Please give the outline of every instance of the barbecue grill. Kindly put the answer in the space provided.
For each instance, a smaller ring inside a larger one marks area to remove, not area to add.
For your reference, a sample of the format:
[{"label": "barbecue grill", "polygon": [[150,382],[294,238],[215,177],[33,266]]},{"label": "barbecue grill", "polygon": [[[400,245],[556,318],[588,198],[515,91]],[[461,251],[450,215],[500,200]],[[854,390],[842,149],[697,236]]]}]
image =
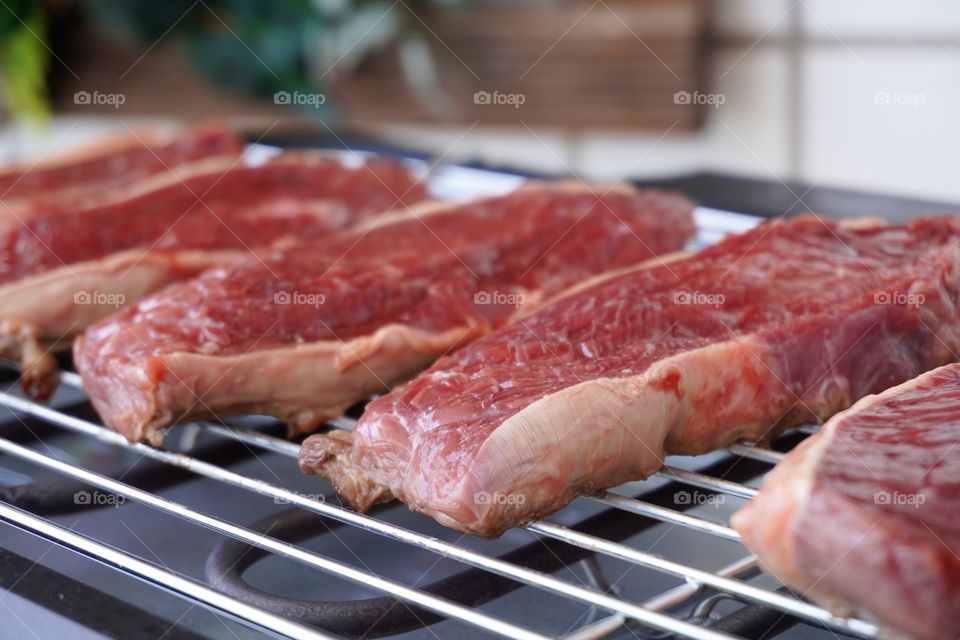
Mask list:
[{"label": "barbecue grill", "polygon": [[[297,444],[282,439],[283,425],[271,419],[253,416],[218,422],[197,422],[170,430],[162,450],[131,443],[100,424],[80,389],[79,375],[67,371],[51,405],[36,404],[17,391],[14,365],[7,365],[0,427],[0,553],[0,606],[7,620],[0,637],[45,637],[244,638],[248,637],[559,638],[770,638],[880,637],[881,631],[865,620],[841,618],[796,596],[761,571],[727,523],[729,514],[755,494],[761,476],[816,427],[792,429],[767,447],[742,443],[707,456],[674,458],[654,477],[580,499],[561,512],[490,542],[450,531],[394,502],[362,515],[342,506],[327,482],[299,474],[296,464]],[[515,175],[462,167],[446,167],[429,173],[436,195],[457,199],[509,190],[519,182]],[[721,210],[698,208],[698,246],[756,224],[760,218]],[[355,408],[325,428],[351,430],[360,409]]]}]

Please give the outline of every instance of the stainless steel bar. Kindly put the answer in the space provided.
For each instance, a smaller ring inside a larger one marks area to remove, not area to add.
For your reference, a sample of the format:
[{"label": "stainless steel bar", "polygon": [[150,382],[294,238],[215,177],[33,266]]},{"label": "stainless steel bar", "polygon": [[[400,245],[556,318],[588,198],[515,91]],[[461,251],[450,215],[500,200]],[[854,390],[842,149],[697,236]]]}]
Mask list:
[{"label": "stainless steel bar", "polygon": [[[606,505],[640,515],[698,530],[722,538],[735,541],[740,541],[739,534],[732,528],[681,512],[609,492],[587,497],[586,498]],[[291,442],[260,433],[254,430],[237,427],[225,427],[211,423],[200,423],[201,426],[215,433],[275,452],[294,457],[298,456],[299,446]]]},{"label": "stainless steel bar", "polygon": [[457,619],[508,638],[532,640],[547,640],[545,636],[502,621],[498,619],[393,581],[313,553],[211,516],[116,480],[78,467],[14,443],[4,438],[0,438],[0,451],[134,500],[258,547],[363,585],[398,597],[448,617]]},{"label": "stainless steel bar", "polygon": [[[673,523],[733,541],[740,541],[740,536],[736,531],[729,527],[680,512],[609,492],[604,493],[586,498],[606,505],[663,521]],[[287,455],[296,455],[298,448],[289,442],[263,435],[251,430],[237,429],[228,430],[216,425],[204,425],[223,435],[243,440],[273,450],[273,445],[278,443]],[[263,442],[264,438],[275,440],[277,443]],[[759,590],[765,593],[770,592]]]},{"label": "stainless steel bar", "polygon": [[326,421],[326,424],[343,430],[352,431],[356,425],[357,421],[354,419],[347,416],[342,416]]},{"label": "stainless steel bar", "polygon": [[[714,490],[744,498],[751,498],[756,495],[757,489],[740,484],[670,466],[664,466],[657,474],[692,485]],[[299,448],[296,444],[248,429],[237,427],[224,427],[208,422],[200,422],[199,425],[220,435],[233,438],[243,442],[286,455],[294,456],[298,454]],[[327,423],[342,429],[352,430],[356,424],[356,419],[343,416]],[[81,385],[79,377],[72,373],[70,378],[63,379],[72,385]]]},{"label": "stainless steel bar", "polygon": [[[646,601],[644,605],[657,610],[664,610],[679,605],[703,589],[703,585],[689,579],[687,582]],[[717,575],[729,578],[738,578],[755,569],[758,565],[756,557],[751,554],[729,564],[716,571]]]},{"label": "stainless steel bar", "polygon": [[621,616],[616,614],[585,624],[574,631],[563,636],[563,640],[599,640],[607,637],[618,630],[625,624],[625,619]]},{"label": "stainless steel bar", "polygon": [[694,486],[748,499],[755,497],[759,490],[748,486],[703,474],[665,465],[656,475],[669,478]]},{"label": "stainless steel bar", "polygon": [[[591,497],[597,501],[643,515],[679,524],[730,540],[738,540],[739,536],[730,528],[679,512],[609,493],[603,496]],[[211,423],[201,423],[201,426],[218,434],[288,456],[296,456],[298,449],[297,445],[253,430],[236,427],[226,427]],[[661,474],[688,484],[748,498],[756,494],[756,489],[709,476],[672,467],[665,467]],[[733,445],[731,452],[774,464],[783,456],[777,452],[743,445]],[[355,424],[355,420],[343,417],[337,427],[351,429]],[[791,599],[786,600],[810,607],[815,611],[819,608]],[[841,625],[841,630],[852,631]],[[765,594],[773,593],[760,589]],[[677,575],[685,575],[682,570]],[[608,542],[598,539],[602,544]],[[550,523],[542,523],[549,527]]]},{"label": "stainless steel bar", "polygon": [[[688,580],[685,584],[679,585],[659,595],[644,602],[642,605],[653,610],[662,611],[679,605],[697,595],[703,589],[702,585]],[[571,633],[566,634],[563,640],[596,640],[606,637],[619,629],[626,623],[626,619],[617,613],[592,623],[583,626]],[[752,570],[758,565],[755,556],[750,555],[723,567],[717,571],[717,575],[734,578],[739,577]]]},{"label": "stainless steel bar", "polygon": [[282,455],[296,458],[299,452],[299,445],[295,443],[268,435],[254,430],[241,427],[227,426],[205,421],[197,423],[198,426],[210,432]]},{"label": "stainless steel bar", "polygon": [[810,435],[817,433],[820,429],[822,425],[812,424],[802,425],[790,428],[790,430]]},{"label": "stainless steel bar", "polygon": [[[670,509],[610,492],[604,492],[600,494],[586,497],[599,503],[663,521],[673,523],[710,534],[730,541],[740,541],[740,536],[736,531],[729,527]],[[226,429],[218,425],[204,424],[210,429],[227,437],[235,438],[273,450],[276,445],[289,455],[296,455],[298,447],[286,441],[261,434],[253,430],[239,429]],[[273,444],[268,440],[276,440]]]},{"label": "stainless steel bar", "polygon": [[[77,373],[69,371],[61,371],[59,374],[61,383],[76,388],[83,389],[81,377]],[[19,366],[14,367],[19,371]]]},{"label": "stainless steel bar", "polygon": [[[673,523],[733,541],[739,541],[739,534],[731,528],[680,512],[609,492],[595,496],[588,496],[589,499],[634,513]],[[203,423],[203,426],[217,433],[285,454],[295,456],[298,450],[297,445],[247,429],[239,428],[227,428],[210,423]],[[747,497],[755,489],[713,477],[666,466],[667,473],[683,475],[699,486],[707,488],[723,487],[724,492]],[[858,632],[846,627],[846,619],[822,615],[825,610],[779,594],[745,585],[748,591],[758,595],[772,594],[783,607],[795,603],[818,613],[811,619],[826,624],[823,619],[833,619],[842,621],[837,628],[843,631]],[[538,527],[541,523],[534,523],[527,528],[550,535]],[[683,575],[684,564],[675,563],[676,574]],[[548,530],[551,525],[548,521],[540,521]],[[801,616],[796,610],[786,609],[790,612]],[[760,600],[765,604],[775,606],[769,602]],[[743,593],[732,592],[745,597]],[[704,573],[707,577],[713,574]]]},{"label": "stainless steel bar", "polygon": [[30,532],[70,548],[125,571],[262,628],[299,640],[314,640],[333,637],[227,596],[202,584],[142,560],[136,557],[53,523],[0,500],[0,518]]},{"label": "stainless steel bar", "polygon": [[639,515],[678,525],[703,532],[721,538],[733,541],[740,541],[740,536],[736,531],[729,527],[678,511],[625,496],[613,492],[607,491],[593,496],[586,496],[590,500]]},{"label": "stainless steel bar", "polygon": [[[584,496],[588,499],[634,513],[698,530],[730,540],[739,541],[739,534],[731,528],[680,512],[609,492],[605,492],[594,496]],[[299,445],[249,429],[238,427],[225,427],[216,424],[204,422],[200,426],[220,435],[286,455],[296,457],[299,451]],[[741,494],[753,489],[738,484],[713,478],[716,482],[735,487],[737,492]],[[697,478],[712,478],[698,473]]]},{"label": "stainless steel bar", "polygon": [[824,609],[794,598],[721,576],[600,538],[588,535],[549,521],[542,520],[526,526],[530,530],[591,551],[695,581],[723,592],[736,595],[806,619],[820,623],[841,631],[874,637],[877,633],[877,628],[862,621],[837,617]]},{"label": "stainless steel bar", "polygon": [[185,455],[152,448],[143,444],[131,444],[122,436],[106,428],[16,396],[0,391],[0,402],[11,408],[80,433],[85,433],[104,442],[134,451],[146,457],[181,467],[201,475],[268,497],[281,500],[392,539],[407,543],[479,568],[535,586],[556,594],[620,613],[656,628],[687,636],[696,640],[730,640],[729,636],[645,609],[638,605],[532,570],[428,536],[326,503],[322,503],[263,481],[246,477]]},{"label": "stainless steel bar", "polygon": [[[610,492],[603,493],[585,498],[640,515],[702,531],[728,540],[739,541],[739,534],[729,527],[671,509],[665,508]],[[204,422],[199,425],[218,435],[234,439],[278,453],[293,457],[298,455],[299,445],[249,429],[238,427],[226,427],[212,423]]]},{"label": "stainless steel bar", "polygon": [[755,445],[736,443],[726,449],[732,454],[775,465],[781,461],[785,454],[766,448]]}]

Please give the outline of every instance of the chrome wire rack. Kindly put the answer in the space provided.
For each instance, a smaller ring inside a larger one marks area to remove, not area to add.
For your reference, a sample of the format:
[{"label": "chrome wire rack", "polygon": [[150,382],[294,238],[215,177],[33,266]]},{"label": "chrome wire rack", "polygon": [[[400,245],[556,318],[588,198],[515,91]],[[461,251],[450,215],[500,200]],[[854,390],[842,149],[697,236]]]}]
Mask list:
[{"label": "chrome wire rack", "polygon": [[[194,474],[249,491],[441,556],[596,608],[607,614],[564,635],[568,639],[584,640],[609,636],[633,620],[646,628],[685,638],[713,640],[734,637],[667,613],[679,604],[721,593],[743,603],[753,603],[837,632],[868,638],[878,637],[878,629],[864,621],[842,618],[784,592],[761,587],[742,579],[756,570],[756,560],[748,554],[713,572],[582,532],[551,519],[535,521],[526,527],[529,532],[586,550],[593,556],[604,556],[682,578],[686,582],[644,602],[634,603],[600,587],[586,586],[408,529],[262,480],[246,476],[186,454],[130,443],[118,434],[98,424],[37,403],[11,392],[2,392],[0,403],[13,411]],[[207,514],[178,502],[1,437],[0,452],[100,489],[165,512],[228,537],[336,575],[434,613],[507,638],[538,639],[551,637],[427,592],[323,556],[293,544]],[[0,504],[0,517],[15,525],[265,629],[293,638],[329,637],[325,633],[251,605],[196,581],[69,529],[5,501]],[[686,529],[716,539],[738,542],[740,536],[727,525],[676,509],[668,508],[612,490],[584,498],[603,506]],[[299,445],[250,428],[201,421],[193,426],[215,436],[288,457],[294,465]],[[721,495],[749,499],[757,492],[752,486],[676,466],[666,466],[656,475],[673,483]],[[784,454],[774,450],[742,443],[729,448],[728,454],[768,465],[776,463]],[[79,376],[70,372],[63,374],[63,384],[79,388]],[[351,428],[353,420],[345,417],[335,421],[334,428]]]},{"label": "chrome wire rack", "polygon": [[[739,535],[720,518],[703,516],[696,507],[723,497],[739,503],[756,495],[756,480],[783,457],[782,451],[744,443],[707,457],[671,460],[654,478],[577,500],[599,514],[615,514],[619,521],[668,526],[669,536],[684,530],[696,538],[690,548],[709,547],[721,541],[739,550],[734,560],[706,570],[690,559],[674,560],[625,542],[630,531],[592,529],[566,516],[570,509],[525,526],[530,548],[545,549],[565,567],[568,559],[585,573],[581,580],[547,562],[541,569],[495,542],[447,535],[427,526],[397,524],[377,509],[365,516],[339,505],[326,482],[314,479],[316,486],[328,494],[310,494],[238,470],[228,463],[214,463],[190,445],[199,438],[241,446],[253,455],[272,455],[295,469],[298,444],[274,436],[265,429],[230,423],[200,422],[176,427],[182,446],[160,449],[132,443],[90,418],[89,408],[45,406],[27,399],[12,386],[0,395],[0,403],[16,417],[4,423],[28,430],[34,439],[0,437],[0,466],[12,459],[166,514],[264,555],[273,555],[353,583],[409,607],[422,629],[439,620],[456,621],[472,634],[532,640],[554,637],[581,640],[620,636],[657,638],[676,637],[709,640],[736,637],[736,630],[717,623],[716,610],[773,612],[758,636],[782,619],[823,628],[828,635],[841,634],[864,638],[878,638],[879,630],[867,621],[839,617],[788,592],[760,574],[755,558],[739,545]],[[311,549],[307,545],[188,506],[189,499],[177,499],[138,487],[135,475],[100,473],[47,445],[48,434],[34,435],[34,424],[95,443],[108,450],[152,461],[168,472],[204,479],[311,514],[348,547],[351,535],[373,535],[457,566],[479,584],[509,585],[492,594],[460,597],[371,570],[359,553],[351,563]],[[295,638],[337,637],[283,610],[272,610],[234,590],[217,588],[217,580],[204,581],[72,528],[7,496],[0,504],[0,520],[149,582],[269,634]],[[531,616],[509,619],[483,604],[494,595],[507,599],[515,589],[533,589],[590,612],[564,633],[536,629]],[[604,561],[647,572],[652,583],[666,575],[671,585],[652,597],[629,598],[605,575]],[[723,234],[756,224],[756,219],[716,211],[698,210],[699,244],[711,243]],[[457,196],[457,184],[476,184],[478,175],[448,175],[446,196]],[[793,431],[773,444],[781,450],[795,443],[811,429]],[[80,377],[68,371],[62,375],[63,386],[79,395]],[[327,428],[351,429],[355,420],[347,416],[330,422]],[[651,500],[654,487],[673,500]]]}]

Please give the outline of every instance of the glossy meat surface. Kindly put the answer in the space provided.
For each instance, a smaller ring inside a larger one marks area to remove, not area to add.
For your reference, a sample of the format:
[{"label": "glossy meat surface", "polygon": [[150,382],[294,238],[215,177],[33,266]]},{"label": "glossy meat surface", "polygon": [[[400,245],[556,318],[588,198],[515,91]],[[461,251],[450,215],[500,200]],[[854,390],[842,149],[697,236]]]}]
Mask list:
[{"label": "glossy meat surface", "polygon": [[[560,185],[527,187],[506,196],[437,207],[423,215],[355,234],[266,252],[169,289],[88,330],[76,358],[94,402],[104,419],[133,437],[160,415],[170,418],[195,407],[168,406],[202,397],[205,405],[223,410],[273,403],[268,412],[295,422],[295,428],[309,428],[371,392],[410,376],[440,354],[509,320],[524,306],[588,276],[645,260],[656,254],[680,248],[693,232],[691,203],[676,195],[619,189],[602,196],[582,188]],[[227,399],[191,383],[184,400],[165,402],[181,377],[195,374],[201,363],[188,370],[171,372],[185,354],[199,354],[234,363],[229,377],[247,375],[238,362],[270,357],[272,351],[278,359],[270,364],[276,382],[306,372],[302,394],[283,403],[272,397],[270,384],[250,384]],[[100,391],[131,377],[143,377],[135,390],[126,389],[127,397],[151,397],[132,410],[114,392]],[[324,398],[330,389],[343,387],[336,399]]]},{"label": "glossy meat surface", "polygon": [[168,173],[179,165],[209,157],[224,155],[236,156],[243,150],[243,142],[231,129],[218,125],[206,125],[194,129],[167,134],[132,133],[88,149],[59,158],[4,169],[0,168],[0,201],[10,206],[66,205],[80,197],[97,196],[118,187],[152,175]]},{"label": "glossy meat surface", "polygon": [[870,616],[911,636],[932,640],[960,638],[960,517],[957,498],[960,479],[960,365],[948,365],[875,396],[868,397],[829,421],[820,431],[795,450],[768,477],[759,496],[734,516],[733,523],[748,545],[778,578],[838,610]]},{"label": "glossy meat surface", "polygon": [[177,280],[192,277],[209,268],[231,262],[253,249],[310,240],[373,223],[392,210],[426,199],[426,188],[401,164],[382,158],[347,165],[321,153],[290,152],[256,163],[236,157],[217,157],[178,167],[176,175],[151,177],[114,192],[87,208],[63,209],[46,208],[27,217],[0,219],[0,356],[22,361],[22,385],[33,397],[44,398],[54,389],[56,367],[50,352],[91,324]]},{"label": "glossy meat surface", "polygon": [[264,246],[280,238],[310,239],[354,226],[400,205],[425,199],[426,193],[400,164],[375,159],[360,167],[347,167],[326,156],[290,152],[258,165],[228,157],[179,168],[178,175],[140,184],[120,198],[79,209],[51,211],[22,220],[8,220],[0,226],[0,284],[80,262],[99,259],[126,249],[142,247],[158,252],[191,250],[234,249],[241,250]]},{"label": "glossy meat surface", "polygon": [[[578,494],[646,476],[660,467],[664,453],[701,453],[745,437],[761,439],[791,421],[826,418],[863,395],[880,390],[948,360],[958,346],[957,277],[960,261],[955,242],[958,224],[954,218],[932,218],[907,226],[851,228],[810,216],[763,226],[723,241],[689,258],[615,276],[560,298],[536,313],[445,358],[416,379],[369,405],[354,434],[353,462],[399,498],[453,527],[490,535],[561,507]],[[479,495],[502,495],[503,503],[476,502]]]}]

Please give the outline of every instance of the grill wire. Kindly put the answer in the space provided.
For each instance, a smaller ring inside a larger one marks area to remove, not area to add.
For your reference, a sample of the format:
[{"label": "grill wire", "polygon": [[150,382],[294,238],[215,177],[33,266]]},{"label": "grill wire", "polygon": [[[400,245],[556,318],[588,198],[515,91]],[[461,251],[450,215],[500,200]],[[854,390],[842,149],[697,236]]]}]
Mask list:
[{"label": "grill wire", "polygon": [[[15,392],[0,392],[0,404],[13,412],[190,473],[309,511],[339,522],[517,582],[594,608],[603,614],[562,637],[568,640],[586,640],[606,637],[623,630],[625,624],[641,623],[638,637],[672,637],[713,640],[735,637],[700,624],[706,617],[681,618],[670,612],[679,605],[700,599],[702,610],[708,611],[718,593],[746,604],[758,604],[832,631],[864,638],[879,638],[880,630],[866,621],[838,617],[783,590],[767,589],[746,580],[757,571],[756,559],[744,549],[741,558],[713,572],[576,530],[551,519],[537,520],[526,527],[532,534],[586,550],[591,556],[612,558],[630,565],[681,578],[685,582],[643,602],[632,602],[604,584],[599,571],[593,585],[584,585],[405,528],[371,515],[365,515],[182,453],[132,443],[102,425],[32,401]],[[417,588],[199,511],[178,502],[66,461],[5,438],[0,438],[0,452],[179,518],[184,521],[347,580],[499,637],[535,640],[551,636]],[[72,530],[8,502],[0,501],[0,516],[2,520],[260,628],[290,638],[324,638],[333,636],[213,589],[209,585]],[[711,540],[739,541],[738,533],[724,524],[611,491],[584,498],[608,508],[686,529]],[[211,422],[197,422],[196,427],[211,436],[289,458],[294,465],[299,445],[253,429]],[[743,499],[754,497],[755,487],[674,466],[666,466],[655,475],[676,485]],[[700,209],[697,213],[701,246],[726,233],[756,223],[744,216]],[[728,454],[769,466],[777,463],[784,454],[768,448],[739,443],[727,449]],[[61,383],[80,390],[79,375],[64,371]],[[351,429],[355,421],[345,416],[329,423],[329,427]]]}]

